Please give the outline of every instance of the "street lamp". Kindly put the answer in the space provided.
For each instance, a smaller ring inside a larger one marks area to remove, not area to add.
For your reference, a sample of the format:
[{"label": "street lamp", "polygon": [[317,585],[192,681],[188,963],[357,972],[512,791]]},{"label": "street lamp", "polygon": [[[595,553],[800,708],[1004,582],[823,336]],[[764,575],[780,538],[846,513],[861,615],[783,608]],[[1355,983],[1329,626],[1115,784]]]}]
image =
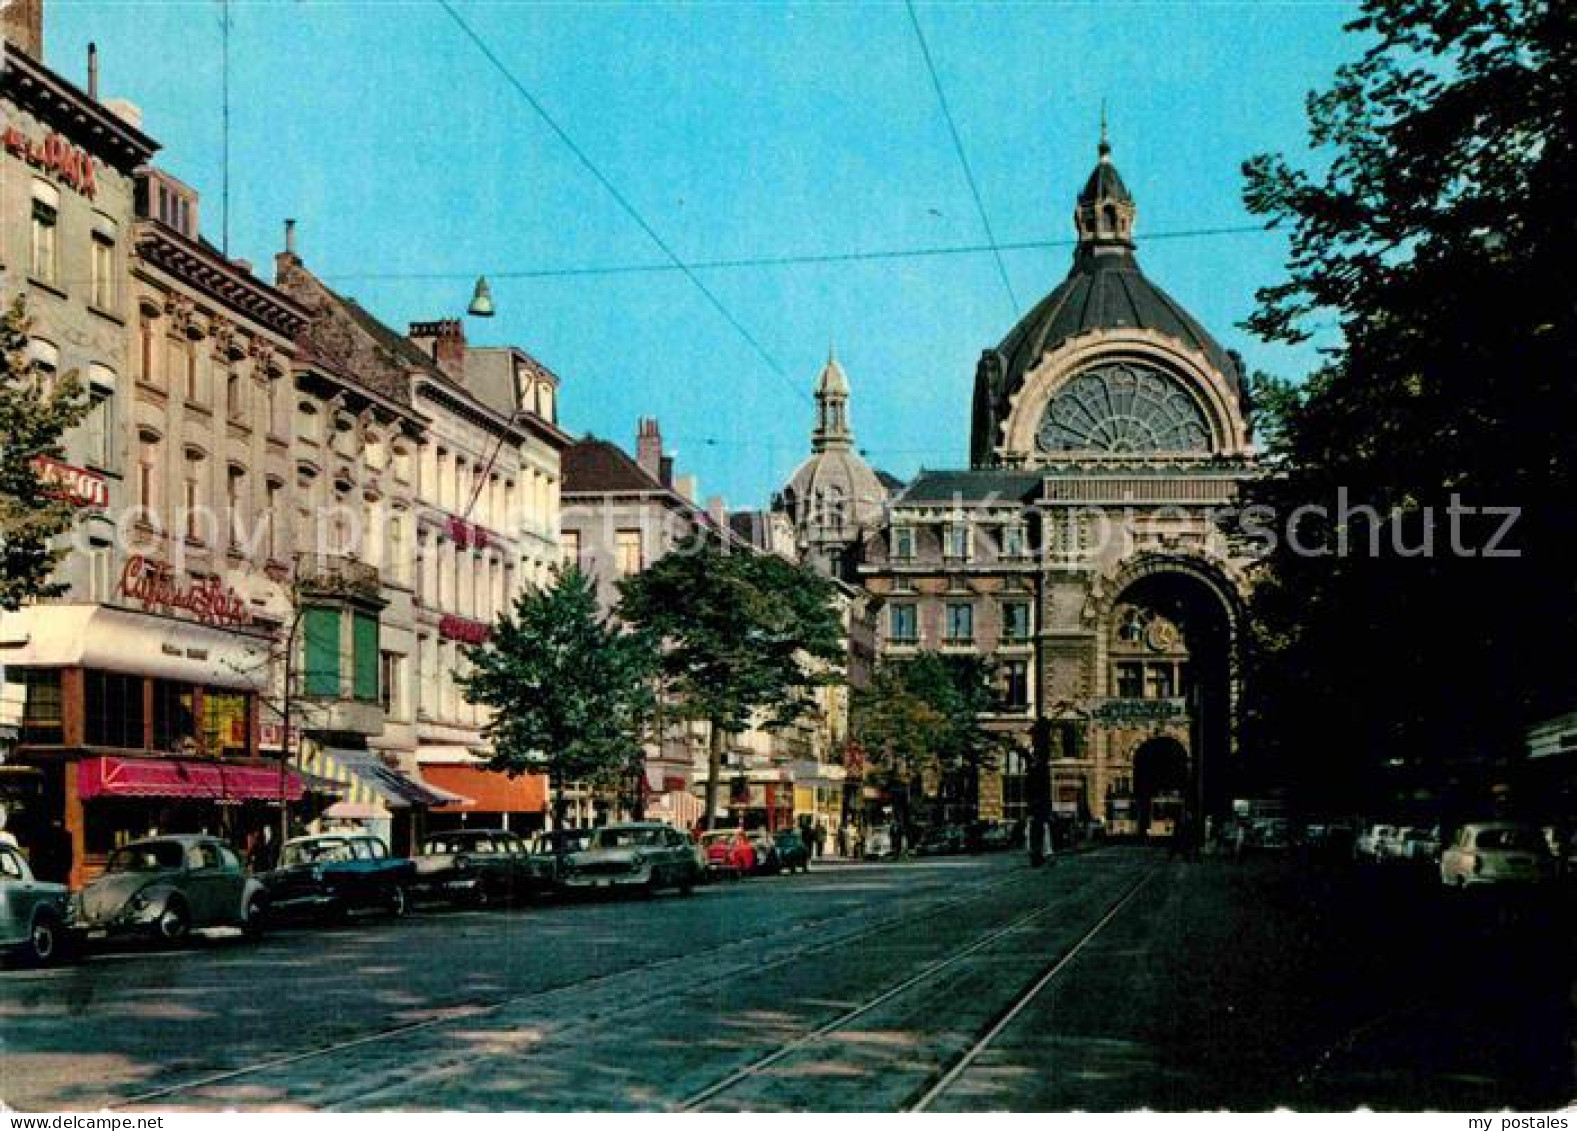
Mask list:
[{"label": "street lamp", "polygon": [[468,309],[468,314],[475,317],[494,317],[496,310],[489,285],[484,275],[479,277],[476,283],[472,299]]}]

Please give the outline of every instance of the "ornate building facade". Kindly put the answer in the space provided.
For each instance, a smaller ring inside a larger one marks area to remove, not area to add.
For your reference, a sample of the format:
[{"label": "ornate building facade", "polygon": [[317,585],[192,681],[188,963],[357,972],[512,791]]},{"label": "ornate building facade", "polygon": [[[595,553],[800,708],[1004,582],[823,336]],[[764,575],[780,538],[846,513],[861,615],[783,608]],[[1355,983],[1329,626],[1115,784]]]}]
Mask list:
[{"label": "ornate building facade", "polygon": [[1238,656],[1247,550],[1229,531],[1228,513],[1254,463],[1240,363],[1138,267],[1133,232],[1136,209],[1102,138],[1096,167],[1076,200],[1078,242],[1070,274],[979,361],[975,383],[969,471],[924,471],[893,501],[886,525],[864,539],[858,569],[866,588],[883,602],[879,649],[889,659],[924,650],[985,655],[994,665],[998,703],[987,724],[1011,738],[1013,752],[980,791],[982,816],[1041,814],[1102,819],[1113,832],[1163,831],[1182,815],[1220,812],[1229,802],[1239,695]]}]

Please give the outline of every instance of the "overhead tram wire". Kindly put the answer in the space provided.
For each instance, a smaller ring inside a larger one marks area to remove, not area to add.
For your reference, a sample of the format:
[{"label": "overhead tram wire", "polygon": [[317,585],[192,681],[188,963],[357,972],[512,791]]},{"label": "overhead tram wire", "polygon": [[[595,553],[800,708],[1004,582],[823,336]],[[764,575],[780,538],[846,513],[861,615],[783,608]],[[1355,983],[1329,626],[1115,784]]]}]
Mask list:
[{"label": "overhead tram wire", "polygon": [[811,398],[766,349],[759,340],[728,308],[684,261],[511,70],[503,62],[480,35],[463,19],[449,0],[437,0],[439,5],[514,90],[523,98],[542,121],[608,193],[620,207],[642,230],[671,263],[672,268],[682,273],[722,318],[738,333],[765,364],[801,399],[809,403]]},{"label": "overhead tram wire", "polygon": [[1000,277],[1009,298],[1011,314],[1016,317],[1021,309],[1009,277],[980,192],[973,173],[912,0],[905,0],[906,9],[924,61],[938,99],[941,112],[952,140],[954,149],[971,193]]},{"label": "overhead tram wire", "polygon": [[[1075,247],[1076,239],[1048,239],[991,244],[936,246],[918,248],[763,256],[687,262],[683,268],[672,263],[639,263],[591,265],[533,269],[486,269],[487,277],[518,280],[629,275],[672,272],[830,265],[1009,252],[1052,250]],[[473,268],[462,271],[417,272],[354,272],[325,274],[329,281],[438,280],[473,278],[478,272]],[[1146,243],[1165,240],[1272,232],[1274,228],[1258,224],[1145,233]]]}]

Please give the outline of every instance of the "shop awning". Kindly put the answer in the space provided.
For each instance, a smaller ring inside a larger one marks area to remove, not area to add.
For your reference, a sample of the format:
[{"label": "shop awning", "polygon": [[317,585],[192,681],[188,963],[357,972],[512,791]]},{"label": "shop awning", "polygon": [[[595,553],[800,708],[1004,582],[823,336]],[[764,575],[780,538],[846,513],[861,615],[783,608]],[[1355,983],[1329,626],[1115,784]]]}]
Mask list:
[{"label": "shop awning", "polygon": [[309,771],[345,785],[348,791],[344,801],[367,805],[380,804],[389,810],[446,806],[469,808],[468,798],[430,787],[409,777],[383,761],[375,751],[313,747],[305,752],[303,763]]},{"label": "shop awning", "polygon": [[157,797],[201,799],[219,801],[279,801],[282,794],[288,802],[300,801],[306,788],[300,775],[288,770],[282,775],[277,767],[209,761],[104,757],[83,759],[78,765],[78,791],[81,798],[112,797]]},{"label": "shop awning", "polygon": [[511,778],[506,774],[489,770],[479,765],[447,764],[424,764],[420,767],[425,784],[471,799],[472,804],[465,806],[453,805],[443,806],[444,812],[465,808],[483,812],[514,813],[539,813],[547,810],[547,778],[541,775],[526,774]]}]

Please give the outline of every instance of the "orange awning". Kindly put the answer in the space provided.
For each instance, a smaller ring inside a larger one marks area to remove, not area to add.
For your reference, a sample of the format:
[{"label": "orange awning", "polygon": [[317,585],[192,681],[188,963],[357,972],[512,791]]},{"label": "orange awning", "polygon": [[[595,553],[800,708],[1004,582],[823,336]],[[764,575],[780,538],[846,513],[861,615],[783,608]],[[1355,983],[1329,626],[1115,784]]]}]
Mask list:
[{"label": "orange awning", "polygon": [[457,804],[434,807],[434,812],[456,812],[539,813],[547,810],[547,776],[529,774],[513,777],[472,765],[446,764],[431,764],[421,766],[421,778],[437,788],[471,799],[473,804],[463,806]]}]

